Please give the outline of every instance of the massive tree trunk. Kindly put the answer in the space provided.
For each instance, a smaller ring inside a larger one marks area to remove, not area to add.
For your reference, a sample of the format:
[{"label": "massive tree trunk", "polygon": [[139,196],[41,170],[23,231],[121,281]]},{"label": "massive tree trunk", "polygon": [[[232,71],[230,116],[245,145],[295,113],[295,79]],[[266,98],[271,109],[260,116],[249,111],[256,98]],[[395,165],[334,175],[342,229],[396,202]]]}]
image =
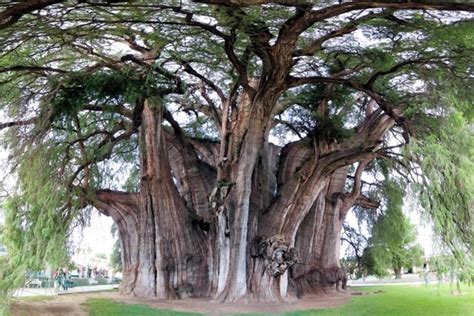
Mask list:
[{"label": "massive tree trunk", "polygon": [[[126,193],[98,191],[96,206],[111,215],[118,224],[123,243],[124,277],[122,293],[175,299],[190,296],[209,296],[219,301],[254,301],[277,302],[284,301],[293,294],[298,296],[314,293],[315,289],[334,284],[334,276],[341,277],[338,261],[342,223],[348,210],[356,201],[360,192],[360,176],[367,163],[378,155],[376,147],[387,130],[393,126],[395,120],[380,109],[367,111],[365,120],[355,130],[354,136],[343,139],[334,139],[325,131],[308,135],[281,148],[270,143],[269,138],[276,114],[282,111],[277,102],[281,93],[291,85],[288,78],[292,64],[292,48],[296,42],[296,37],[278,42],[271,51],[266,46],[256,47],[258,55],[265,60],[264,75],[257,79],[241,74],[241,90],[235,89],[228,98],[221,94],[222,105],[215,124],[220,127],[218,143],[204,142],[187,136],[163,105],[153,105],[146,101],[135,109],[133,119],[139,131],[140,169],[140,191],[123,198]],[[350,166],[359,161],[352,192],[343,191]],[[328,99],[324,97],[315,106],[322,115],[326,115]],[[171,126],[171,131],[162,124],[165,119]]]},{"label": "massive tree trunk", "polygon": [[[139,142],[141,175],[139,192],[119,201],[111,196],[112,192],[98,192],[96,206],[111,215],[118,224],[123,243],[124,277],[122,292],[164,298],[179,298],[187,296],[209,296],[218,301],[253,301],[276,302],[285,301],[289,296],[310,294],[335,282],[326,274],[340,275],[339,254],[341,228],[347,212],[360,194],[360,184],[355,181],[353,192],[345,192],[344,187],[350,166],[359,162],[355,178],[359,180],[366,163],[378,156],[376,148],[387,130],[393,126],[397,118],[395,109],[388,106],[370,87],[354,86],[368,95],[380,105],[377,110],[372,110],[372,100],[367,107],[366,118],[354,130],[354,136],[336,139],[327,130],[311,131],[304,137],[281,148],[270,143],[269,136],[278,116],[286,107],[278,103],[280,95],[292,87],[311,82],[306,78],[291,77],[298,36],[311,25],[306,22],[310,10],[298,10],[294,18],[288,20],[274,44],[270,46],[267,28],[257,28],[249,37],[249,48],[261,61],[261,72],[258,78],[252,77],[233,50],[234,37],[224,37],[224,49],[239,77],[228,96],[208,78],[199,74],[187,63],[184,70],[201,80],[215,91],[221,102],[220,107],[214,107],[212,115],[219,130],[219,140],[215,143],[201,141],[186,134],[165,108],[147,103],[134,109],[132,120],[140,132]],[[336,84],[347,82],[329,78],[324,96],[312,105],[320,117],[327,117],[330,98]],[[162,125],[164,119],[171,125],[171,131]],[[314,83],[319,83],[319,77],[314,77]],[[123,198],[124,193],[113,193]]]},{"label": "massive tree trunk", "polygon": [[[379,112],[368,118],[370,126],[361,130],[346,142],[344,150],[331,148],[326,141],[307,138],[291,143],[282,148],[269,143],[268,136],[271,127],[270,114],[264,110],[272,107],[260,99],[243,94],[239,100],[239,118],[221,134],[231,134],[222,138],[219,144],[202,142],[185,136],[163,107],[144,103],[141,116],[140,135],[140,185],[138,193],[126,193],[107,190],[96,191],[95,207],[112,217],[118,226],[122,242],[124,278],[120,291],[125,294],[172,299],[191,296],[212,297],[219,301],[249,301],[282,302],[293,296],[311,295],[321,289],[330,287],[343,277],[339,263],[340,236],[342,224],[349,209],[360,197],[360,177],[367,163],[376,155],[365,149],[375,145],[384,131],[394,123]],[[358,161],[352,192],[345,192],[350,165]],[[170,122],[174,131],[166,130],[162,123],[165,117]]]},{"label": "massive tree trunk", "polygon": [[292,280],[291,284],[293,292],[299,297],[306,295],[316,294],[319,291],[335,285],[334,273],[337,273],[341,268],[339,261],[340,240],[342,227],[345,217],[343,204],[340,197],[344,194],[344,189],[348,173],[348,167],[343,167],[335,172],[329,180],[325,189],[321,192],[311,210],[307,215],[303,224],[299,228],[296,239],[296,247],[298,251],[300,261],[291,271]]},{"label": "massive tree trunk", "polygon": [[[117,224],[122,242],[123,279],[121,293],[168,299],[173,299],[191,296],[209,296],[210,287],[210,263],[208,259],[211,252],[205,230],[186,205],[186,202],[179,192],[172,174],[168,156],[168,150],[162,125],[163,115],[163,107],[145,102],[142,114],[142,125],[140,129],[141,168],[140,191],[134,194],[129,194],[107,191],[98,191],[96,206],[111,216]],[[202,203],[201,199],[197,197],[196,208],[199,209]]]},{"label": "massive tree trunk", "polygon": [[[219,249],[219,258],[224,258],[219,264],[225,264],[225,267],[220,267],[225,274],[218,280],[226,283],[219,285],[214,297],[220,301],[236,301],[249,299],[248,294],[248,266],[249,236],[254,235],[258,217],[258,207],[265,203],[265,195],[257,197],[261,201],[251,201],[255,168],[261,162],[266,159],[270,147],[266,143],[270,125],[269,116],[266,112],[269,106],[267,101],[258,98],[254,98],[248,93],[244,93],[240,96],[238,118],[233,126],[225,127],[224,133],[230,133],[229,141],[221,143],[221,152],[218,176],[218,186],[220,200],[218,212],[219,219],[217,227],[218,239],[222,241],[226,246]],[[252,80],[251,84],[254,88],[259,84],[257,80]]]}]

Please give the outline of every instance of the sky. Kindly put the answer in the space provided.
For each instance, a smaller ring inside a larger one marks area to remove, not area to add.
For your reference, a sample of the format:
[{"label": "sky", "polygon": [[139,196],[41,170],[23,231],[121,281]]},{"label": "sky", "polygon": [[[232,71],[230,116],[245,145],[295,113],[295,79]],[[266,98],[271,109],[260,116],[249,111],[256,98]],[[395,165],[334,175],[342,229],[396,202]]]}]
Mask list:
[{"label": "sky", "polygon": [[[114,238],[111,233],[111,227],[114,221],[110,218],[95,211],[91,214],[90,226],[82,228],[76,228],[73,232],[72,237],[72,241],[77,252],[81,250],[88,250],[88,256],[94,256],[100,254],[105,254],[109,259],[112,252],[113,245],[117,237]],[[80,258],[76,258],[78,264],[83,264],[84,256]]]}]

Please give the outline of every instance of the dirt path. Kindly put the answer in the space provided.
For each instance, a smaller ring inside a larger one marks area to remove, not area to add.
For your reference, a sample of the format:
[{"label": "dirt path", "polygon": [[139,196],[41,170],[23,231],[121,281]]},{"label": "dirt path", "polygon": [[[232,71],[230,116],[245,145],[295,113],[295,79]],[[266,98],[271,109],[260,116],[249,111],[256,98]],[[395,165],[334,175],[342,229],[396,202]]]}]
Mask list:
[{"label": "dirt path", "polygon": [[101,297],[101,293],[94,293],[92,294],[75,294],[58,296],[51,299],[48,297],[43,301],[29,301],[28,299],[22,300],[15,300],[11,307],[11,316],[31,316],[33,315],[50,316],[68,315],[73,316],[88,316],[87,311],[80,305],[89,297]]},{"label": "dirt path", "polygon": [[269,313],[273,314],[291,311],[317,309],[341,306],[348,302],[351,297],[350,293],[336,293],[333,295],[324,295],[298,300],[292,303],[273,304],[255,303],[246,304],[238,303],[227,303],[223,304],[210,302],[205,299],[188,299],[177,301],[169,301],[122,296],[115,292],[100,292],[96,293],[89,293],[69,295],[63,295],[51,300],[35,302],[23,301],[16,301],[12,307],[12,316],[34,315],[49,316],[88,316],[87,311],[80,305],[89,298],[106,298],[130,304],[144,304],[153,307],[178,311],[197,312],[209,315],[220,315],[236,313]]}]

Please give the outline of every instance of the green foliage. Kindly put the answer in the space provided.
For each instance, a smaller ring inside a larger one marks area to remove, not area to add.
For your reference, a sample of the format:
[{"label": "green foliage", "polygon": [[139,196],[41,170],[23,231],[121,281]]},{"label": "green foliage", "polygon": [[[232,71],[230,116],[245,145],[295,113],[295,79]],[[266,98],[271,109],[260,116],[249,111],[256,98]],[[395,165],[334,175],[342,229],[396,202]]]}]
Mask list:
[{"label": "green foliage", "polygon": [[169,83],[166,81],[160,81],[158,76],[151,74],[143,74],[131,69],[126,69],[119,71],[111,71],[105,70],[92,73],[82,72],[76,72],[70,75],[66,80],[62,79],[60,83],[52,81],[51,85],[59,88],[50,105],[56,115],[64,115],[76,113],[86,105],[94,103],[99,104],[104,103],[110,105],[135,104],[139,99],[150,98],[159,98],[161,85]]},{"label": "green foliage", "polygon": [[[67,192],[63,186],[58,185],[54,157],[54,153],[42,148],[34,148],[26,153],[18,166],[19,186],[22,194],[13,195],[7,199],[3,205],[6,215],[5,243],[8,250],[8,257],[4,260],[0,275],[0,295],[4,297],[9,294],[11,290],[22,284],[26,271],[38,271],[43,269],[47,262],[57,266],[68,262],[68,246],[67,242],[71,224],[77,214],[73,205],[77,202],[66,196]],[[64,207],[67,203],[71,204],[67,211]]]},{"label": "green foliage", "polygon": [[121,246],[121,242],[119,238],[114,244],[112,250],[111,258],[110,259],[110,263],[112,267],[115,271],[122,271],[122,267]]},{"label": "green foliage", "polygon": [[431,257],[429,261],[430,271],[436,272],[437,278],[441,281],[445,276],[449,276],[450,281],[451,283],[458,282],[462,282],[470,286],[474,285],[474,263],[471,261],[467,262],[465,261],[459,262],[456,257],[451,254],[446,254],[444,255],[439,255]]},{"label": "green foliage", "polygon": [[421,171],[420,181],[414,187],[420,195],[423,206],[429,213],[433,220],[435,230],[445,243],[455,254],[459,261],[469,261],[473,252],[465,250],[473,249],[474,241],[473,211],[474,207],[474,177],[472,171],[474,167],[474,129],[460,111],[454,111],[443,119],[443,123],[439,124],[437,133],[413,141],[408,150],[411,158],[416,160]]},{"label": "green foliage", "polygon": [[4,226],[0,224],[0,246],[4,245],[3,244],[3,240],[4,236],[3,238],[5,228]]},{"label": "green foliage", "polygon": [[139,188],[139,181],[140,177],[139,176],[140,172],[139,168],[135,165],[131,169],[125,182],[123,186],[123,189],[128,192],[138,192]]},{"label": "green foliage", "polygon": [[360,267],[356,257],[346,257],[340,260],[341,264],[341,265],[344,269],[350,278],[352,278],[352,276],[355,276],[355,279],[359,279],[363,276],[363,272]]},{"label": "green foliage", "polygon": [[0,256],[0,315],[5,315],[8,310],[11,292],[11,290],[20,286],[24,281],[24,275],[25,271],[20,271],[14,264],[11,259],[7,256]]},{"label": "green foliage", "polygon": [[316,135],[320,136],[324,135],[324,139],[331,141],[344,139],[349,137],[353,134],[352,130],[344,128],[345,120],[343,116],[336,115],[331,117],[323,117],[315,115],[316,126],[314,132]]},{"label": "green foliage", "polygon": [[211,118],[204,116],[196,116],[183,126],[183,131],[188,135],[195,138],[202,139],[215,139],[218,134],[218,130],[216,128],[215,123]]},{"label": "green foliage", "polygon": [[423,253],[420,246],[414,244],[416,237],[416,232],[415,228],[404,215],[402,211],[404,192],[398,185],[392,182],[388,182],[385,187],[387,202],[387,208],[384,214],[380,215],[375,222],[371,231],[371,236],[368,241],[368,246],[365,250],[363,256],[363,261],[367,268],[369,274],[374,274],[378,276],[384,276],[388,274],[388,269],[394,270],[396,274],[401,272],[402,267],[408,268],[421,265]]},{"label": "green foliage", "polygon": [[117,234],[118,232],[118,228],[116,224],[114,223],[111,228],[111,232],[114,237],[118,235],[118,239],[115,242],[113,246],[112,253],[110,259],[110,263],[112,268],[116,271],[121,271],[122,269],[122,261],[121,250],[122,252],[120,236]]},{"label": "green foliage", "polygon": [[[289,103],[295,105],[289,108],[282,116],[287,118],[285,122],[294,129],[292,130],[288,128],[281,132],[297,131],[300,135],[310,135],[330,143],[334,141],[340,141],[353,135],[355,129],[351,128],[360,118],[356,110],[352,109],[356,98],[350,89],[341,86],[333,88],[330,93],[328,85],[317,84],[301,89],[296,96],[290,94],[283,97],[282,103]],[[330,101],[327,97],[331,94]]]}]

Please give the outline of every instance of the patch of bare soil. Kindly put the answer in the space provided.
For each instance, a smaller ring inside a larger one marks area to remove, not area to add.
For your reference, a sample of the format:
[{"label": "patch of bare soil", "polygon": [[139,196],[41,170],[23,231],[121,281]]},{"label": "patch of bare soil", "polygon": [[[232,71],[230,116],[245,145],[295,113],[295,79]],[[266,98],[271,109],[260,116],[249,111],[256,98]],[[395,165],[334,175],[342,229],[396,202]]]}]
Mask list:
[{"label": "patch of bare soil", "polygon": [[30,316],[34,315],[49,316],[88,316],[87,311],[81,305],[88,297],[102,297],[103,293],[99,292],[100,293],[89,293],[71,294],[58,296],[51,300],[38,301],[16,300],[12,303],[10,316]]},{"label": "patch of bare soil", "polygon": [[195,312],[210,315],[223,315],[237,313],[265,313],[276,314],[291,311],[317,309],[329,308],[341,306],[347,303],[351,298],[350,290],[346,293],[339,292],[328,294],[323,294],[313,297],[309,297],[288,303],[219,303],[211,302],[207,299],[187,299],[176,301],[171,301],[122,296],[116,292],[109,292],[87,293],[60,296],[53,300],[35,302],[21,301],[17,301],[13,303],[11,311],[12,316],[34,315],[49,316],[84,316],[88,315],[87,311],[81,304],[85,302],[88,298],[106,298],[129,304],[142,304],[157,308],[188,312]]},{"label": "patch of bare soil", "polygon": [[385,293],[385,292],[381,290],[376,290],[378,291],[371,291],[373,292],[367,291],[361,292],[357,291],[353,291],[352,290],[351,295],[356,296],[369,295]]}]

